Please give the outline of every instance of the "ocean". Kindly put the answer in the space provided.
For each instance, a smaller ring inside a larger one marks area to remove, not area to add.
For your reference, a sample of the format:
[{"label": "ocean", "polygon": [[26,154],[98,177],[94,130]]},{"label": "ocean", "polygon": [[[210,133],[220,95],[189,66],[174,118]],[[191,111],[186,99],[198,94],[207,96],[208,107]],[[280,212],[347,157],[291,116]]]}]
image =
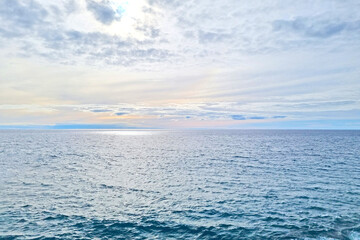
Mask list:
[{"label": "ocean", "polygon": [[360,239],[360,131],[295,130],[73,130],[0,130],[0,239]]}]

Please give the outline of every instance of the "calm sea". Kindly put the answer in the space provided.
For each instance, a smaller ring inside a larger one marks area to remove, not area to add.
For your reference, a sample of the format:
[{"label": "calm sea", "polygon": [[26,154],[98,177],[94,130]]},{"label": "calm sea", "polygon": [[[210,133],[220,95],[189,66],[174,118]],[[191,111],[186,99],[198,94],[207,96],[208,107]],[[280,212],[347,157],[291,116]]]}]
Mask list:
[{"label": "calm sea", "polygon": [[119,130],[60,131],[2,130],[0,134],[0,239],[360,239],[360,131],[246,130],[180,131]]}]

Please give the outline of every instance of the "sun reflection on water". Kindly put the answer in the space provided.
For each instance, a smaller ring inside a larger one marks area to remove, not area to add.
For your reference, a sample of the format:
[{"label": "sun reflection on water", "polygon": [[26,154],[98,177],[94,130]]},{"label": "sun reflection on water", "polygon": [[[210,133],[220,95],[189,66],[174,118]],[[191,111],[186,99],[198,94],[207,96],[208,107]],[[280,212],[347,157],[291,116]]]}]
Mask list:
[{"label": "sun reflection on water", "polygon": [[103,130],[105,131],[101,131],[95,132],[101,134],[114,135],[131,136],[138,136],[153,135],[159,133],[159,131],[151,130]]}]

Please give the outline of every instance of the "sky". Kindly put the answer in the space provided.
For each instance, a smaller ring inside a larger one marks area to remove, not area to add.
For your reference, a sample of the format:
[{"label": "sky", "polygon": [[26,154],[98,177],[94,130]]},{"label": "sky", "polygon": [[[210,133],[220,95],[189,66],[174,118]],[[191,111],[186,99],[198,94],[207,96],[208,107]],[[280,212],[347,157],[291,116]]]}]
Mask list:
[{"label": "sky", "polygon": [[360,1],[356,0],[251,0],[51,0],[0,0],[0,128],[210,128],[351,129],[360,129]]}]

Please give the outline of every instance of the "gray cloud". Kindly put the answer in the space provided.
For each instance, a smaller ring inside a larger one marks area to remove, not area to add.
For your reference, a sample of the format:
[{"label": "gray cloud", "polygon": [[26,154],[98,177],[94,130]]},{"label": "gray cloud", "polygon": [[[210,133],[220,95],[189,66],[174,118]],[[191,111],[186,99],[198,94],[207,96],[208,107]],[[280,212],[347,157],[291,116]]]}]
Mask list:
[{"label": "gray cloud", "polygon": [[34,26],[43,22],[48,13],[41,5],[34,1],[29,1],[7,0],[2,0],[0,3],[0,20],[8,22],[13,24],[17,27],[15,28],[30,29],[34,27]]},{"label": "gray cloud", "polygon": [[[0,38],[7,39],[15,38],[20,47],[17,53],[20,56],[26,56],[37,55],[49,59],[59,61],[84,61],[98,64],[105,63],[111,65],[124,65],[126,66],[142,62],[156,62],[163,61],[172,56],[168,50],[156,48],[152,46],[154,42],[147,40],[140,41],[132,38],[122,38],[118,36],[97,32],[84,32],[66,29],[56,24],[49,24],[45,21],[48,13],[45,9],[35,2],[31,4],[21,4],[15,0],[13,1],[6,0],[0,3],[0,17],[3,21],[3,24],[0,23]],[[153,38],[159,34],[157,29],[153,28],[149,28],[149,33]],[[5,10],[9,8],[10,12]]]},{"label": "gray cloud", "polygon": [[123,112],[118,112],[116,113],[115,114],[115,115],[120,116],[128,114],[129,113]]},{"label": "gray cloud", "polygon": [[160,29],[157,28],[150,25],[141,25],[136,27],[136,30],[143,32],[145,36],[152,38],[155,38],[159,36],[160,34]]},{"label": "gray cloud", "polygon": [[76,12],[79,8],[79,7],[76,1],[74,0],[68,0],[70,1],[66,2],[64,6],[65,8],[66,13],[70,14]]},{"label": "gray cloud", "polygon": [[230,34],[221,33],[213,32],[206,32],[201,30],[198,32],[199,42],[201,43],[218,42],[223,41],[223,40],[231,38],[232,35]]},{"label": "gray cloud", "polygon": [[242,115],[231,115],[230,117],[234,120],[246,120],[246,117]]},{"label": "gray cloud", "polygon": [[282,119],[286,118],[286,116],[282,116],[278,115],[280,116],[275,116],[271,117],[274,119]]},{"label": "gray cloud", "polygon": [[[161,49],[154,45],[154,41],[146,39],[140,41],[133,38],[123,38],[114,35],[97,32],[84,32],[70,29],[64,26],[62,21],[65,21],[69,14],[73,14],[80,7],[73,1],[67,1],[62,5],[57,6],[51,5],[47,8],[36,1],[5,0],[0,2],[0,47],[3,40],[16,39],[13,42],[19,46],[15,54],[22,57],[27,57],[36,55],[53,61],[64,62],[84,62],[94,64],[125,65],[126,66],[144,62],[155,62],[164,61],[173,55],[167,50]],[[105,24],[109,24],[118,18],[108,2],[104,1],[100,3],[90,0],[87,3],[87,9],[90,10],[99,21]],[[159,36],[160,30],[155,27],[150,25],[142,26],[139,24],[139,29],[143,31],[146,36],[150,38],[155,38]]]},{"label": "gray cloud", "polygon": [[[43,0],[22,1],[18,0],[2,0],[0,4],[0,46],[10,39],[17,48],[14,54],[22,57],[35,55],[63,63],[83,63],[95,65],[115,65],[132,66],[139,64],[167,63],[188,64],[187,59],[195,59],[197,64],[219,63],[220,66],[228,66],[253,55],[274,53],[284,51],[312,49],[324,42],[318,40],[329,39],[327,43],[337,39],[332,45],[328,44],[328,49],[333,49],[340,46],[352,46],[359,38],[360,16],[352,14],[352,19],[348,18],[346,12],[326,14],[321,13],[322,9],[318,8],[313,11],[308,11],[307,4],[296,3],[296,11],[288,4],[284,4],[279,1],[272,1],[268,2],[258,1],[241,5],[234,0],[216,1],[209,3],[205,1],[149,0],[142,8],[145,20],[133,16],[135,24],[130,26],[131,32],[126,38],[107,33],[107,26],[103,26],[105,31],[97,32],[96,28],[84,30],[76,24],[74,28],[68,20],[73,17],[81,17],[73,19],[86,19],[84,12],[90,11],[99,22],[108,25],[121,18],[121,11],[114,10],[108,0],[86,0],[84,6],[77,1],[71,0],[65,0],[55,6]],[[142,33],[144,38],[135,39],[134,30]],[[339,3],[344,8],[352,8],[357,5],[354,0],[349,6]],[[339,35],[341,39],[331,38]],[[280,4],[284,6],[279,10]]]},{"label": "gray cloud", "polygon": [[259,116],[252,116],[254,117],[250,117],[247,119],[258,120],[266,119],[266,117],[260,116]]},{"label": "gray cloud", "polygon": [[297,110],[315,111],[320,109],[323,111],[327,109],[342,108],[354,108],[358,105],[359,105],[358,101],[350,101],[346,100],[344,101],[316,101],[302,102],[288,103],[274,104],[273,107],[275,108],[279,108],[277,107],[283,108]]},{"label": "gray cloud", "polygon": [[117,19],[116,14],[116,13],[113,9],[108,3],[108,2],[104,0],[100,3],[97,2],[93,0],[87,0],[87,9],[92,12],[95,18],[100,22],[106,25],[108,25],[112,23],[113,21]]},{"label": "gray cloud", "polygon": [[48,11],[35,1],[28,1],[8,0],[0,1],[0,41],[1,37],[7,39],[19,38],[25,35],[33,33],[37,29],[45,24],[45,18],[49,15]]},{"label": "gray cloud", "polygon": [[[116,105],[111,105],[95,108],[94,107],[90,108],[91,112],[101,113],[108,112],[114,115],[119,116],[130,114],[135,114],[141,116],[154,116],[166,119],[181,119],[208,120],[228,120],[229,118],[233,120],[252,120],[275,119],[287,118],[283,115],[269,115],[269,112],[265,111],[261,111],[247,114],[237,114],[240,110],[236,103],[218,102],[214,102],[212,103],[205,103],[185,105],[172,105],[160,107],[149,107],[138,105],[129,105],[129,107],[120,107]],[[85,106],[83,107],[77,107],[74,109],[87,112],[90,109]],[[202,107],[205,105],[212,105],[214,106],[213,110],[205,109]],[[231,108],[227,108],[226,106],[231,106]]]},{"label": "gray cloud", "polygon": [[274,31],[281,31],[293,33],[301,35],[306,37],[321,38],[328,38],[339,34],[345,31],[358,31],[360,28],[360,21],[346,22],[348,21],[341,21],[333,19],[328,20],[318,19],[314,19],[304,18],[300,17],[293,20],[277,20],[272,23]]}]

